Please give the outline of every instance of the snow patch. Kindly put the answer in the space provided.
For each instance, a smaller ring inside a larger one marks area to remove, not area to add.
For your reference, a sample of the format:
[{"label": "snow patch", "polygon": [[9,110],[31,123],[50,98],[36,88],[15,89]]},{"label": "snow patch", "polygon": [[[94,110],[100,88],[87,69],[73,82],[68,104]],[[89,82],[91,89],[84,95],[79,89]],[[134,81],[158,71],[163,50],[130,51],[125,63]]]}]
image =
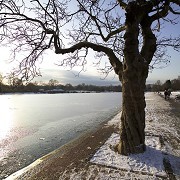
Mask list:
[{"label": "snow patch", "polygon": [[121,115],[122,111],[119,113],[109,121],[108,121],[107,125],[109,126],[116,125],[114,126],[119,126],[120,120]]},{"label": "snow patch", "polygon": [[128,156],[124,156],[119,154],[111,149],[112,146],[116,145],[119,141],[119,134],[113,133],[111,136],[105,143],[94,155],[90,161],[92,163],[104,165],[108,167],[112,167],[132,172],[139,172],[152,175],[165,177],[167,176],[163,165],[163,155],[161,149],[160,151],[161,146],[160,144],[159,137],[155,137],[149,136],[146,137],[146,143],[147,147],[145,152],[140,154],[132,154]]}]

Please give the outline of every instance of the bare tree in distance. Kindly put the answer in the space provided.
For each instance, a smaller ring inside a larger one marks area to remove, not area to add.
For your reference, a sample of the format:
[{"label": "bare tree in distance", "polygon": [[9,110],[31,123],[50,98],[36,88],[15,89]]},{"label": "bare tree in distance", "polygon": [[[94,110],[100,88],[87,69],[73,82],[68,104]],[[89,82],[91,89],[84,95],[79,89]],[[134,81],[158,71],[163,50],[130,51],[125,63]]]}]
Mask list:
[{"label": "bare tree in distance", "polygon": [[[144,93],[146,80],[150,67],[161,61],[168,62],[167,46],[171,47],[175,50],[179,51],[180,43],[180,36],[176,37],[171,36],[167,37],[163,37],[160,33],[164,31],[162,27],[168,24],[175,25],[178,21],[180,0],[136,0],[132,1],[124,0],[113,0],[109,1],[101,0],[67,0],[63,1],[57,0],[33,0],[28,2],[24,0],[0,0],[0,35],[1,43],[9,43],[13,49],[13,58],[15,59],[19,53],[23,53],[25,58],[20,61],[19,67],[19,71],[25,79],[32,78],[40,74],[35,65],[45,50],[51,49],[57,54],[65,55],[59,65],[72,67],[81,66],[82,70],[87,63],[87,57],[89,53],[95,52],[95,57],[99,59],[98,65],[102,62],[104,57],[108,57],[109,63],[102,69],[104,73],[108,73],[113,70],[119,78],[122,84],[122,94],[123,98],[122,109],[120,133],[120,141],[116,147],[120,154],[141,153],[145,151],[145,108],[146,106]],[[170,19],[169,14],[174,16]]]},{"label": "bare tree in distance", "polygon": [[60,82],[54,79],[50,79],[48,84],[53,87],[57,86],[59,83]]}]

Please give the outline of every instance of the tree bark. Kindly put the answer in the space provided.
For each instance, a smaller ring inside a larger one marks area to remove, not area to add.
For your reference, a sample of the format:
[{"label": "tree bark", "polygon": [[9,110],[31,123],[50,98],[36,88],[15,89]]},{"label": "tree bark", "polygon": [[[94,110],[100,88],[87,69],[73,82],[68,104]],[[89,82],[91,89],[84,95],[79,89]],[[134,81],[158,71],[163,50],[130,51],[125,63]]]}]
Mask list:
[{"label": "tree bark", "polygon": [[139,27],[142,20],[144,16],[142,12],[137,3],[133,2],[126,8],[126,32],[124,36],[125,44],[124,49],[124,53],[123,70],[120,78],[122,85],[122,93],[123,99],[121,120],[120,135],[120,141],[116,148],[119,153],[125,155],[144,152],[146,148],[145,143],[145,106],[146,106],[144,94],[145,88],[146,79],[148,75],[148,64],[145,58],[139,51],[139,43],[138,39],[139,33]]},{"label": "tree bark", "polygon": [[120,132],[120,141],[117,148],[119,153],[125,155],[137,153],[141,153],[145,151],[145,110],[144,110],[146,105],[144,95],[144,90],[145,82],[142,82],[140,86],[139,85],[136,80],[137,79],[129,80],[124,77],[122,87],[123,102],[122,107],[121,123]]}]

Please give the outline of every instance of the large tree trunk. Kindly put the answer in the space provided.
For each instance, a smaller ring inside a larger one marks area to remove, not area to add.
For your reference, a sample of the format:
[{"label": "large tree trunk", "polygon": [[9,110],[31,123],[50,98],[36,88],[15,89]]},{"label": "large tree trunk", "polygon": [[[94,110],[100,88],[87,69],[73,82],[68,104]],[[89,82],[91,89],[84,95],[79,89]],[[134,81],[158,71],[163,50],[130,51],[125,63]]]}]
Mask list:
[{"label": "large tree trunk", "polygon": [[118,145],[118,152],[121,154],[127,155],[133,153],[141,153],[145,151],[145,107],[144,88],[145,82],[144,82],[140,85],[137,81],[136,79],[130,80],[124,77],[122,87],[123,102],[122,107],[121,123],[120,132],[120,142]]},{"label": "large tree trunk", "polygon": [[[144,152],[146,148],[145,143],[145,106],[146,106],[144,94],[145,89],[145,85],[146,79],[148,75],[148,62],[147,64],[145,53],[142,55],[139,51],[139,43],[138,39],[139,35],[139,27],[142,20],[143,16],[142,12],[136,2],[131,2],[126,11],[126,32],[124,36],[125,41],[124,52],[123,70],[121,74],[120,79],[122,83],[122,93],[123,99],[121,120],[120,135],[120,142],[116,147],[119,153],[125,155]],[[146,54],[149,55],[149,53]]]}]

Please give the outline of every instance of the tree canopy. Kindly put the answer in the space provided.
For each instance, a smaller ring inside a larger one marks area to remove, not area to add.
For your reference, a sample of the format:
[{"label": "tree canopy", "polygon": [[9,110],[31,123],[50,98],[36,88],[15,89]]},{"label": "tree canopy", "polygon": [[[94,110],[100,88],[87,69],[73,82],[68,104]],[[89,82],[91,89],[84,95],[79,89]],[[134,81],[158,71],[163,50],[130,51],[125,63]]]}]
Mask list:
[{"label": "tree canopy", "polygon": [[146,148],[145,141],[145,109],[146,105],[144,93],[145,89],[145,83],[148,76],[149,69],[159,62],[166,62],[169,60],[166,49],[169,46],[178,51],[180,47],[180,33],[176,37],[172,36],[167,33],[166,36],[162,36],[163,27],[170,23],[172,26],[178,23],[179,8],[180,4],[180,0],[111,0],[67,0],[63,1],[57,0],[33,0],[29,2],[22,0],[0,0],[0,34],[1,44],[5,43],[9,43],[13,50],[13,59],[21,57],[18,73],[21,73],[23,78],[26,80],[30,79],[39,74],[36,64],[45,50],[51,49],[57,54],[66,55],[58,64],[62,66],[68,66],[72,68],[79,65],[84,71],[84,67],[87,63],[87,57],[89,53],[96,52],[95,57],[99,60],[96,65],[100,65],[105,56],[109,61],[101,70],[106,74],[114,70],[122,84],[122,95],[123,97],[120,132],[120,143],[114,148],[121,154],[140,153],[144,152]]},{"label": "tree canopy", "polygon": [[[141,14],[139,23],[140,31],[137,35],[138,37],[138,47],[136,50],[140,52],[141,55],[145,56],[145,49],[148,45],[147,41],[145,37],[145,32],[150,30],[143,28],[143,24],[149,23],[152,28],[152,32],[156,34],[157,42],[157,49],[154,55],[154,61],[151,62],[152,58],[146,59],[147,63],[151,66],[155,65],[158,61],[163,61],[167,62],[168,58],[165,49],[169,46],[173,47],[175,50],[179,50],[180,44],[180,36],[174,37],[164,37],[158,33],[164,25],[164,23],[169,23],[174,24],[178,23],[178,19],[174,16],[168,16],[169,12],[171,14],[178,15],[180,2],[179,0],[139,0],[135,1],[121,0],[104,1],[96,0],[68,0],[64,1],[50,0],[34,0],[29,2],[22,0],[0,0],[0,35],[1,45],[10,44],[12,49],[12,58],[20,61],[19,70],[25,79],[33,78],[35,76],[40,75],[39,69],[36,67],[36,63],[41,60],[41,56],[45,50],[52,49],[57,54],[68,54],[68,56],[62,57],[61,62],[57,63],[60,65],[73,67],[76,66],[82,66],[82,71],[87,62],[86,57],[92,48],[96,53],[95,57],[99,59],[97,66],[101,63],[104,56],[108,57],[110,64],[104,64],[103,72],[107,73],[114,70],[116,74],[120,75],[123,67],[123,59],[125,55],[124,50],[125,43],[124,36],[127,29],[126,20],[128,18],[132,21],[134,21],[135,14],[139,12]],[[126,14],[132,7],[133,9],[131,17],[126,18]],[[143,23],[144,14],[146,18]],[[22,55],[18,57],[20,51]]]}]

